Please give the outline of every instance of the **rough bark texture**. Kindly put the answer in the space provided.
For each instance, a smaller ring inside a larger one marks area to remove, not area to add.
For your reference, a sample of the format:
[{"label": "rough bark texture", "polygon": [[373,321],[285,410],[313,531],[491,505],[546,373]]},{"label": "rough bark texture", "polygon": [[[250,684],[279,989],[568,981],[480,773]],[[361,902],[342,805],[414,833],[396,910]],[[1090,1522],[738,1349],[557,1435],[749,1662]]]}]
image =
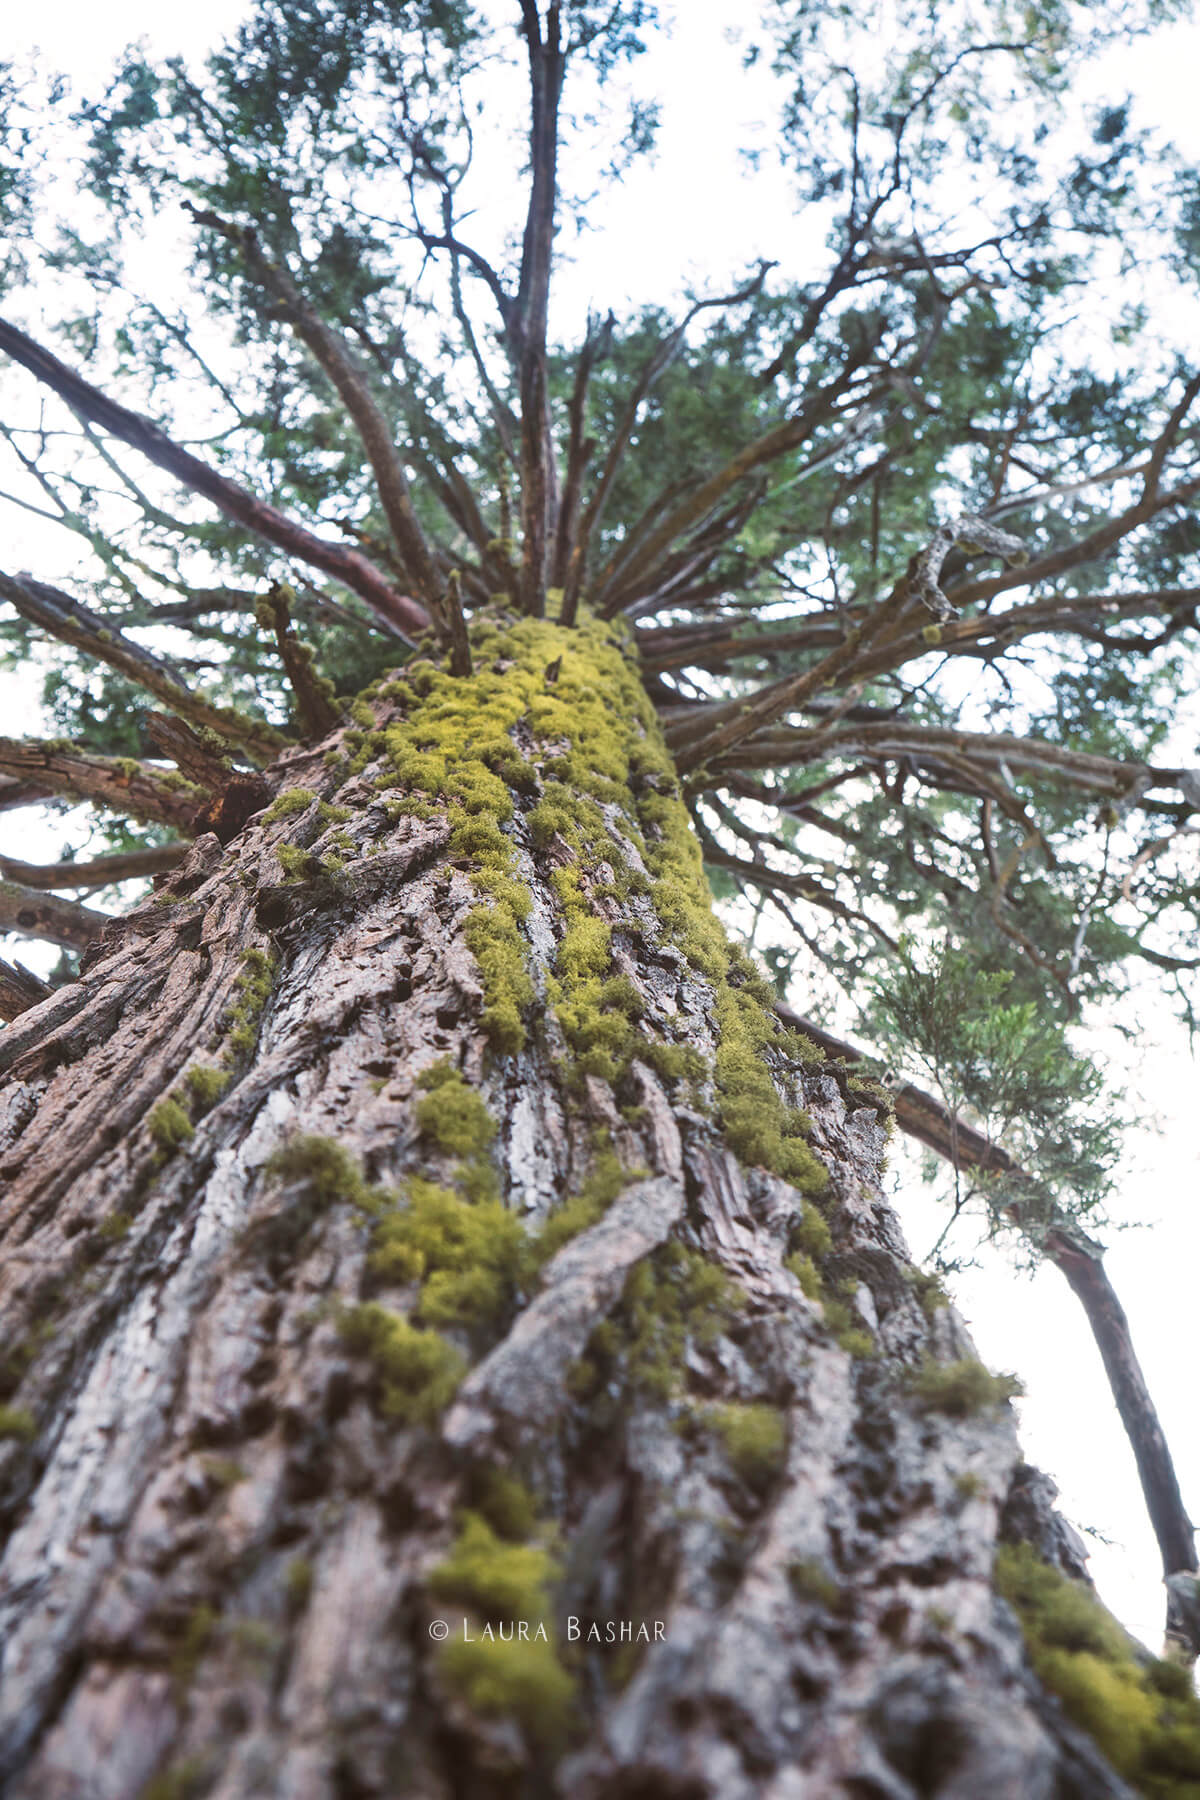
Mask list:
[{"label": "rough bark texture", "polygon": [[[621,892],[611,870],[532,817],[561,744],[533,720],[512,730],[526,764],[505,834],[529,904],[523,932],[534,990],[524,1047],[497,1053],[494,996],[470,942],[482,892],[455,801],[398,813],[378,787],[383,740],[350,736],[359,772],[295,751],[272,774],[297,802],[253,819],[228,847],[203,836],[157,896],[107,933],[81,982],[23,1013],[0,1036],[4,1364],[0,1755],[6,1800],[104,1800],[205,1793],[227,1800],[544,1795],[992,1800],[1115,1800],[1128,1790],[1032,1676],[1015,1618],[991,1587],[1001,1526],[1058,1567],[1081,1573],[1081,1551],[1020,1456],[1008,1408],[939,1412],[913,1378],[931,1356],[950,1366],[972,1350],[952,1309],[923,1310],[899,1227],[877,1184],[886,1131],[875,1106],[853,1107],[835,1080],[766,1049],[778,1092],[809,1109],[811,1146],[829,1170],[819,1299],[784,1262],[814,1205],[780,1176],[737,1160],[710,1080],[656,1073],[656,1044],[717,1055],[716,982],[673,940],[662,887]],[[465,1164],[423,1073],[441,1067],[484,1100],[496,1134],[485,1153],[530,1241],[607,1157],[625,1172],[561,1248],[520,1266],[501,1310],[422,1334],[472,1364],[449,1405],[421,1413],[369,1326],[411,1312],[419,1289],[377,1254],[386,1219],[406,1216],[379,1184],[462,1182]],[[567,936],[581,915],[612,927],[609,955],[644,1049],[606,1079],[564,1034]],[[519,1568],[559,1647],[542,1657],[515,1644],[490,1689],[454,1642],[522,1609],[486,1603]],[[636,869],[654,832],[633,796],[598,804],[616,861]],[[587,1626],[622,1620],[663,1624],[659,1642],[589,1645]],[[490,1544],[490,1573],[463,1573],[464,1505]],[[515,1523],[495,1501],[497,1470],[520,1478],[535,1510]],[[571,650],[545,677],[571,707]],[[332,1190],[313,1137],[345,1154]],[[381,723],[412,710],[402,693],[375,705]],[[323,816],[317,795],[335,796],[349,818]]]}]

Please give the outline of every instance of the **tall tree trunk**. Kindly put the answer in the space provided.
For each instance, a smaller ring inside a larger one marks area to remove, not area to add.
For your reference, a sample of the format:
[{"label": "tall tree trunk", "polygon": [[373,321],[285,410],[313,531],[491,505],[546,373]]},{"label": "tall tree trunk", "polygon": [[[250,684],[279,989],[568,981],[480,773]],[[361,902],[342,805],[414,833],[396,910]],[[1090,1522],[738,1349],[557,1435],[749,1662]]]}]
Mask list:
[{"label": "tall tree trunk", "polygon": [[281,796],[226,846],[204,836],[152,900],[115,925],[77,985],[53,994],[0,1033],[3,1351],[0,1756],[6,1800],[125,1800],[137,1794],[339,1800],[360,1796],[940,1796],[1062,1800],[1129,1792],[1039,1685],[991,1576],[1000,1523],[1069,1573],[1083,1569],[953,1311],[925,1297],[877,1180],[886,1137],[883,1111],[822,1071],[820,1053],[774,1028],[764,991],[713,921],[695,849],[642,687],[616,632],[527,621],[472,633],[475,674],[460,681],[424,663],[359,706],[357,725],[270,772]]}]

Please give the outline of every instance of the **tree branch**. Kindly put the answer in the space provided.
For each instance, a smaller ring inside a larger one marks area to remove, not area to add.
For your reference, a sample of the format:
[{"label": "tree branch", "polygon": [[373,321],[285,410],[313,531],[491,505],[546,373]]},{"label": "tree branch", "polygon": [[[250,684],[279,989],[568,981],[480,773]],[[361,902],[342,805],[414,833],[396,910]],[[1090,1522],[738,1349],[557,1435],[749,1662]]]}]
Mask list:
[{"label": "tree branch", "polygon": [[28,786],[26,801],[44,798],[47,794],[90,800],[131,818],[169,825],[187,836],[197,807],[205,795],[189,782],[132,758],[111,758],[76,749],[64,741],[0,738],[0,773]]},{"label": "tree branch", "polygon": [[21,965],[0,960],[0,1021],[7,1023],[49,996],[53,989]]},{"label": "tree branch", "polygon": [[426,608],[438,585],[438,575],[412,504],[407,479],[395,448],[391,429],[373,396],[364,374],[351,355],[343,338],[320,317],[298,288],[287,267],[272,262],[264,252],[253,227],[235,225],[216,214],[184,202],[185,209],[198,223],[218,232],[241,249],[249,273],[278,301],[284,316],[332,382],[355,427],[371,465],[382,507],[406,576]]},{"label": "tree branch", "polygon": [[82,419],[95,424],[138,451],[190,489],[213,502],[226,516],[299,560],[326,572],[364,599],[383,618],[403,633],[416,634],[428,628],[428,614],[415,600],[396,591],[376,566],[359,552],[328,543],[262,501],[172,441],[156,424],[109,398],[12,324],[0,319],[0,348],[58,395]]},{"label": "tree branch", "polygon": [[18,578],[0,573],[0,598],[7,600],[21,615],[61,641],[121,672],[182,718],[225,739],[259,760],[271,760],[290,742],[284,734],[264,722],[253,720],[234,710],[213,704],[192,693],[165,659],[134,643],[109,621],[69,595],[26,574]]},{"label": "tree branch", "polygon": [[187,853],[187,843],[172,843],[133,851],[115,853],[81,862],[58,862],[46,865],[35,865],[0,856],[0,877],[40,892],[66,889],[97,890],[113,884],[135,879],[142,879],[174,869]]},{"label": "tree branch", "polygon": [[69,900],[60,899],[0,877],[0,930],[17,933],[73,950],[84,950],[110,921],[109,915]]}]

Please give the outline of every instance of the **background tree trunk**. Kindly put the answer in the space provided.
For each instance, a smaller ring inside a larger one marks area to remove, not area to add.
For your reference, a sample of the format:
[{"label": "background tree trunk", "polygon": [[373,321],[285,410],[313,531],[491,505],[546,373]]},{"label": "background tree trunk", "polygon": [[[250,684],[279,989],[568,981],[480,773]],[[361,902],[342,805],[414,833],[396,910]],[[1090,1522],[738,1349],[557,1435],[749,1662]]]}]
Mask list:
[{"label": "background tree trunk", "polygon": [[[640,686],[615,639],[529,622],[474,645],[478,673],[456,685],[426,665],[323,746],[285,755],[269,777],[286,796],[227,845],[203,836],[153,899],[113,926],[80,982],[45,999],[0,1035],[4,1357],[0,1754],[7,1800],[124,1800],[138,1794],[337,1800],[366,1795],[809,1796],[1095,1798],[1130,1792],[1032,1676],[1015,1620],[991,1586],[997,1534],[1026,1537],[1057,1568],[1082,1573],[1081,1549],[1020,1455],[1008,1409],[928,1381],[974,1355],[956,1314],[923,1292],[878,1181],[886,1134],[882,1107],[753,1023],[763,997],[694,909],[700,877]],[[483,769],[509,796],[500,859]],[[588,1628],[625,1620],[634,1642],[589,1644]],[[494,1230],[494,1177],[524,1240]],[[504,930],[517,915],[528,967],[514,975]],[[524,1618],[531,1644],[488,1640]],[[461,729],[460,706],[478,710],[478,745]],[[466,1210],[489,1228],[463,1249]]]}]

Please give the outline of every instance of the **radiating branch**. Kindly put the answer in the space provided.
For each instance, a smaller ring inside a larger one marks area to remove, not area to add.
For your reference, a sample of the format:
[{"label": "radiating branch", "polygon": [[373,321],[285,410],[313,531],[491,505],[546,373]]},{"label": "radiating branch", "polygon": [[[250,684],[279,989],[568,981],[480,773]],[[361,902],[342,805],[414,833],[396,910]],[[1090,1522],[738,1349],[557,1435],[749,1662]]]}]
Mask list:
[{"label": "radiating branch", "polygon": [[207,701],[192,692],[166,658],[143,648],[124,635],[113,623],[64,592],[25,574],[19,578],[0,573],[0,598],[8,601],[21,615],[58,640],[119,671],[181,717],[235,745],[257,759],[270,760],[289,742],[284,734],[264,722]]},{"label": "radiating branch", "polygon": [[110,921],[108,915],[76,902],[23,886],[0,876],[0,931],[16,933],[69,949],[84,950]]},{"label": "radiating branch", "polygon": [[266,255],[253,227],[236,225],[214,213],[185,203],[185,208],[197,222],[217,232],[240,248],[250,275],[276,299],[285,318],[333,384],[357,432],[371,466],[383,511],[402,565],[422,604],[427,607],[440,579],[412,504],[408,482],[394,443],[392,429],[371,392],[370,385],[342,336],[327,324],[301,292],[288,269]]},{"label": "radiating branch", "polygon": [[213,502],[229,518],[290,555],[329,574],[368,602],[381,616],[405,633],[419,633],[430,624],[426,610],[410,597],[397,591],[378,568],[358,551],[328,543],[172,441],[159,426],[108,397],[15,326],[0,319],[0,348],[64,400],[77,416],[96,425],[139,452],[191,490]]},{"label": "radiating branch", "polygon": [[108,757],[77,749],[63,740],[49,740],[0,738],[0,775],[12,778],[26,793],[26,803],[49,795],[93,802],[135,819],[169,825],[187,835],[197,806],[203,799],[203,793],[185,779],[132,758]]}]

